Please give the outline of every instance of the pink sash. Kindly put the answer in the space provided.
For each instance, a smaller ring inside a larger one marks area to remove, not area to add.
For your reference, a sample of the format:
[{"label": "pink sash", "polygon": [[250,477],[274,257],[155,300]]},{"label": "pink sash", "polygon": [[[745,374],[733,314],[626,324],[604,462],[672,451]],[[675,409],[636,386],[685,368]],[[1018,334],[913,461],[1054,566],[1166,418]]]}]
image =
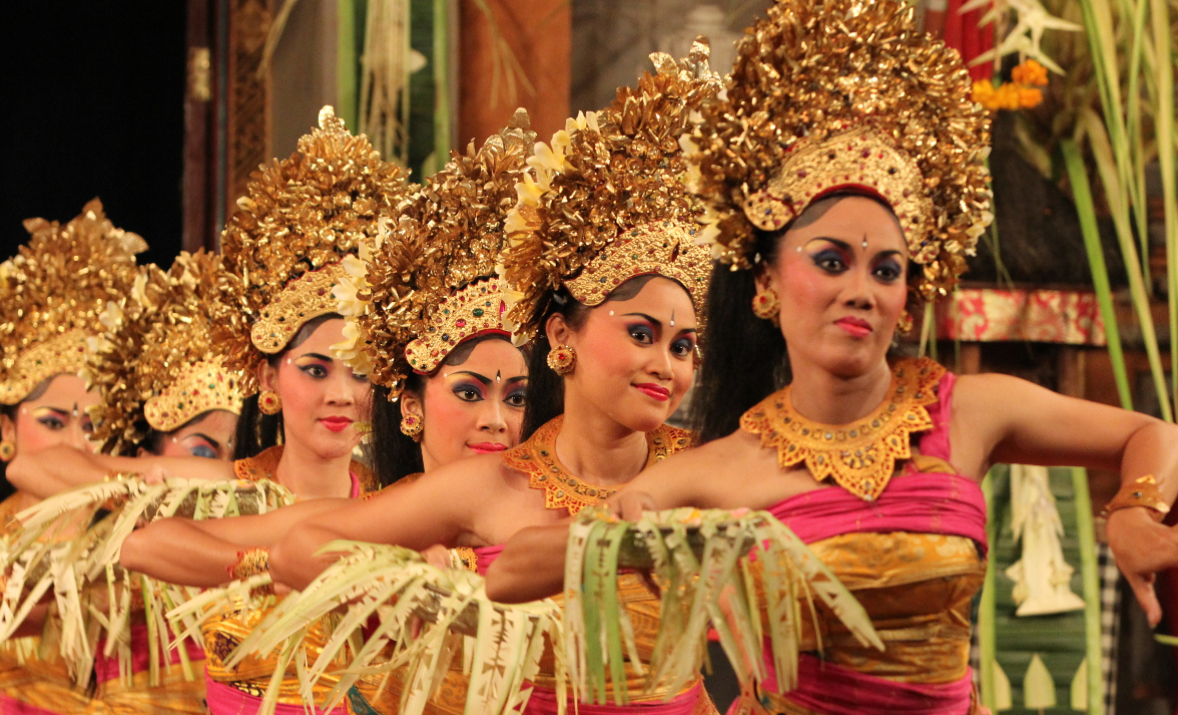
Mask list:
[{"label": "pink sash", "polygon": [[5,715],[58,715],[58,713],[33,706],[20,701],[4,693],[0,693],[0,714]]},{"label": "pink sash", "polygon": [[[642,713],[642,715],[689,715],[694,712],[701,695],[701,686],[698,680],[694,686],[665,703],[635,703],[624,706],[578,703],[575,707],[571,701],[567,707],[567,712],[571,713],[575,712],[579,715],[621,715],[625,713]],[[555,715],[558,711],[559,702],[553,690],[535,686],[522,715]]]},{"label": "pink sash", "polygon": [[[132,674],[147,672],[150,664],[150,654],[148,644],[148,629],[146,623],[134,623],[131,627],[131,656]],[[96,683],[100,684],[119,678],[120,672],[118,656],[105,657],[106,638],[99,638],[96,647],[97,654],[94,666]],[[205,657],[203,647],[186,638],[184,645],[190,661],[202,661]],[[182,662],[176,650],[168,649],[168,661],[174,666]]]},{"label": "pink sash", "polygon": [[485,577],[488,569],[491,564],[501,553],[504,549],[504,545],[495,545],[493,546],[478,547],[473,549],[476,557],[476,567],[477,571],[480,575]]},{"label": "pink sash", "polygon": [[[783,697],[787,700],[809,710],[827,715],[862,715],[903,713],[903,715],[968,715],[971,706],[972,673],[968,672],[963,678],[955,682],[942,684],[917,684],[900,682],[859,673],[844,667],[822,662],[811,654],[800,654],[798,673],[798,687]],[[777,681],[771,672],[761,689],[771,692],[777,692]],[[730,711],[739,706],[739,700]]]}]

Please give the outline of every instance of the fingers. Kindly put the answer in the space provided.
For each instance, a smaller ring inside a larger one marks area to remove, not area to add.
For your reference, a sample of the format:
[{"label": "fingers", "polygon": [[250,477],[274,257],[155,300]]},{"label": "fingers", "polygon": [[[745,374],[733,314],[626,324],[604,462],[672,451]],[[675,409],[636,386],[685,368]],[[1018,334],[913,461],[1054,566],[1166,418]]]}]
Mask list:
[{"label": "fingers", "polygon": [[444,570],[450,568],[452,564],[449,550],[440,544],[436,544],[421,551],[421,553],[425,561],[436,568]]},{"label": "fingers", "polygon": [[607,501],[610,511],[624,521],[638,521],[641,517],[643,512],[657,510],[653,497],[649,493],[638,491],[629,491],[623,490],[612,497]]},{"label": "fingers", "polygon": [[1156,578],[1152,573],[1146,577],[1133,573],[1124,573],[1125,577],[1146,615],[1151,627],[1156,627],[1162,616],[1162,609],[1159,602],[1154,585]]}]

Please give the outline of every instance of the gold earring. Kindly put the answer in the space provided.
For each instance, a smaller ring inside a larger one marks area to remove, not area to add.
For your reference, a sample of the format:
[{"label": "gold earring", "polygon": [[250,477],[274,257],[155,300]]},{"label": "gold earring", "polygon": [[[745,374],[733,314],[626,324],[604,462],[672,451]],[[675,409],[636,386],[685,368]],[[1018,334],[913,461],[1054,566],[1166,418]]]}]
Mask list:
[{"label": "gold earring", "polygon": [[282,411],[282,404],[280,395],[273,391],[267,390],[260,393],[258,404],[260,409],[264,414],[271,415],[275,415]]},{"label": "gold earring", "polygon": [[6,463],[11,461],[16,455],[16,447],[14,443],[5,439],[4,441],[0,441],[0,460]]},{"label": "gold earring", "polygon": [[565,345],[561,345],[551,349],[547,356],[547,363],[550,368],[559,375],[564,376],[572,372],[575,366],[577,358],[575,351],[571,346]]},{"label": "gold earring", "polygon": [[418,443],[424,428],[423,423],[423,419],[416,415],[408,414],[403,417],[400,426],[401,432]]},{"label": "gold earring", "polygon": [[752,300],[752,307],[754,314],[758,318],[771,321],[775,325],[779,325],[780,299],[776,291],[771,287],[762,290],[759,286],[755,295]]},{"label": "gold earring", "polygon": [[897,325],[897,330],[901,335],[906,335],[912,331],[914,324],[913,318],[905,308],[899,318]]}]

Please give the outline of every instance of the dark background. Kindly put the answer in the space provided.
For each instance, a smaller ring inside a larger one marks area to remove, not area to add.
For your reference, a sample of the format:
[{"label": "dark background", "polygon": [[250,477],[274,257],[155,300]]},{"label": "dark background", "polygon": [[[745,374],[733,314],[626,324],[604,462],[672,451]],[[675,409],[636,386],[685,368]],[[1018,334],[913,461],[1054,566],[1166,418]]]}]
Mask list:
[{"label": "dark background", "polygon": [[0,261],[12,255],[29,238],[21,223],[25,218],[38,216],[64,222],[78,215],[86,202],[98,196],[115,226],[143,235],[151,249],[139,259],[168,266],[181,247],[181,209],[186,71],[185,0],[114,0],[102,3],[79,0],[24,0],[7,5],[5,21],[0,22],[0,131]]}]

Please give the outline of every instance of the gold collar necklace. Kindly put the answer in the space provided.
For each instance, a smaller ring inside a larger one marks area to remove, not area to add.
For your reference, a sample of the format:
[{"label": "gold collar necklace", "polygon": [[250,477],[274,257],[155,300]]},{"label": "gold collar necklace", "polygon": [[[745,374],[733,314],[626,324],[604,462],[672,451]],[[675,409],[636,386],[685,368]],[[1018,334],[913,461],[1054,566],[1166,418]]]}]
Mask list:
[{"label": "gold collar necklace", "polygon": [[[585,483],[565,469],[556,456],[555,444],[563,423],[563,414],[542,425],[527,441],[504,453],[504,460],[507,465],[529,476],[529,487],[545,491],[545,509],[567,509],[570,515],[574,515],[586,507],[600,504],[617,492],[617,488],[601,487]],[[691,432],[665,425],[645,434],[648,446],[647,467],[695,443]]]},{"label": "gold collar necklace", "polygon": [[938,401],[935,389],[946,370],[929,358],[901,360],[893,368],[892,381],[885,399],[872,413],[848,425],[826,425],[809,420],[798,413],[791,402],[789,386],[771,395],[744,414],[741,419],[741,429],[760,436],[762,447],[777,449],[780,466],[784,469],[802,462],[818,482],[831,478],[840,486],[865,501],[875,501],[885,489],[895,470],[897,461],[911,458],[910,435],[931,429],[934,424],[925,406]]}]

